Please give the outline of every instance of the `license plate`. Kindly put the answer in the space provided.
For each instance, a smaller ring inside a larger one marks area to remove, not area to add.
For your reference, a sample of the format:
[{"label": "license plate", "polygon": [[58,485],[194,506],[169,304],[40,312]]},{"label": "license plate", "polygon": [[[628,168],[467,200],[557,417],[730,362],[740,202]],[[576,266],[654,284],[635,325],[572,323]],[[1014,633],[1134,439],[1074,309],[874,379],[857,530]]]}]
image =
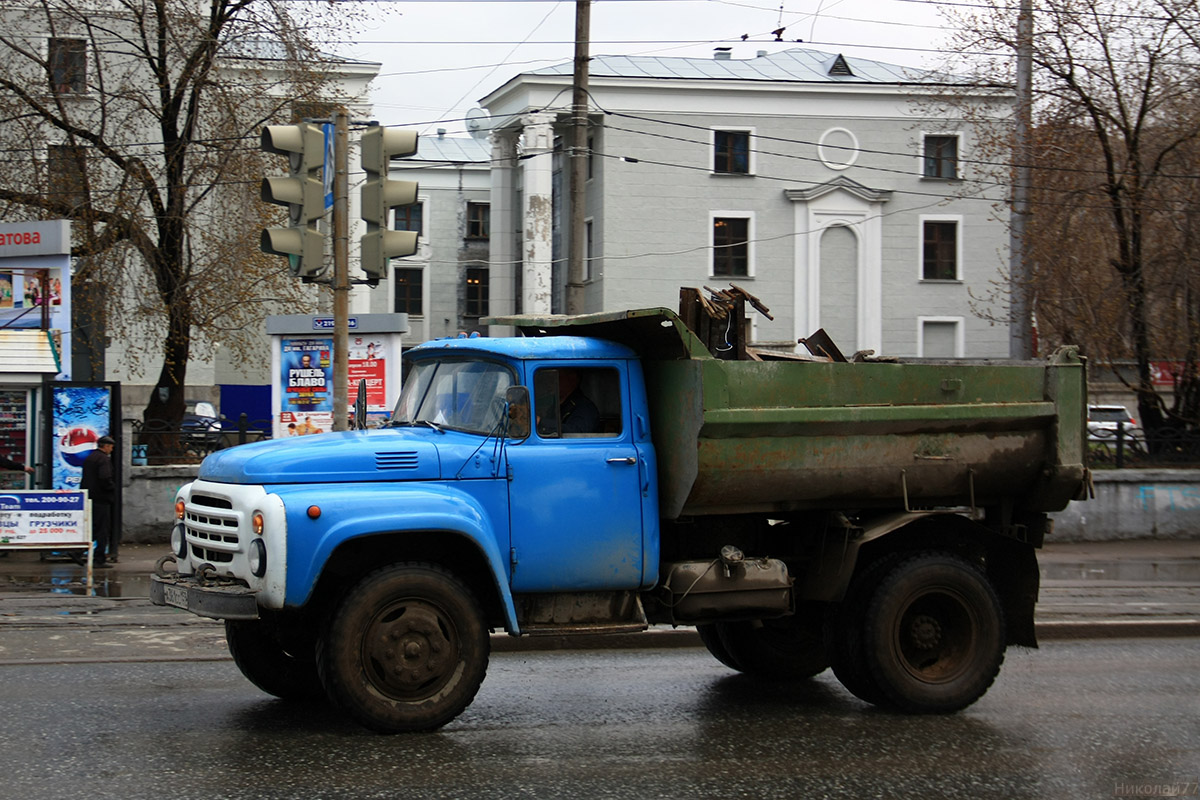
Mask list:
[{"label": "license plate", "polygon": [[163,588],[164,592],[164,601],[169,605],[184,609],[188,609],[188,588],[169,584],[164,584]]}]

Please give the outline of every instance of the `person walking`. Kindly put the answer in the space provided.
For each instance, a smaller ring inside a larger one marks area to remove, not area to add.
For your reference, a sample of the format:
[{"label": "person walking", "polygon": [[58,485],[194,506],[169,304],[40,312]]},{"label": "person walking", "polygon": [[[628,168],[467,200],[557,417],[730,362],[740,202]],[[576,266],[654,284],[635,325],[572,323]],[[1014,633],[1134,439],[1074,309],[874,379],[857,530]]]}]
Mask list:
[{"label": "person walking", "polygon": [[87,456],[82,465],[82,475],[80,488],[87,491],[92,503],[92,539],[95,549],[93,567],[108,567],[108,553],[112,531],[112,514],[115,497],[115,486],[113,466],[111,456],[115,446],[115,440],[108,436],[102,436],[97,441],[97,447]]}]

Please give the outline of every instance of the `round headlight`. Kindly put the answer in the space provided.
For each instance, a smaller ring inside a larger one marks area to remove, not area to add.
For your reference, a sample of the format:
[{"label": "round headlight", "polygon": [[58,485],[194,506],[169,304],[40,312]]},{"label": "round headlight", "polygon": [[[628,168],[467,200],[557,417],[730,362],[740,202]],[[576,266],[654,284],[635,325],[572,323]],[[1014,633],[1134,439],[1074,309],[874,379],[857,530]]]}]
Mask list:
[{"label": "round headlight", "polygon": [[172,550],[178,558],[185,559],[188,554],[184,525],[178,522],[172,529],[170,537],[170,541]]},{"label": "round headlight", "polygon": [[264,540],[260,539],[255,539],[249,544],[248,559],[248,563],[252,574],[256,577],[263,577],[266,571],[267,561],[267,554]]}]

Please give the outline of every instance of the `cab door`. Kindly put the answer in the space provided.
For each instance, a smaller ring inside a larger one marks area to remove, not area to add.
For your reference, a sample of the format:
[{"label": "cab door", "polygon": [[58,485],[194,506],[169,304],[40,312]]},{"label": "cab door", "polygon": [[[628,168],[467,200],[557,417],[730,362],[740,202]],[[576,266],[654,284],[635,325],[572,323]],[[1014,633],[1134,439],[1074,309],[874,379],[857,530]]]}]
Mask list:
[{"label": "cab door", "polygon": [[[535,426],[530,438],[506,449],[511,472],[509,491],[511,543],[511,585],[513,592],[532,592],[634,589],[642,584],[644,552],[642,509],[645,467],[631,428],[627,374],[623,364],[590,362],[585,369],[566,363],[539,365],[533,374]],[[580,397],[563,397],[559,389],[570,384],[565,372],[572,369]],[[586,431],[580,425],[593,420]]]}]

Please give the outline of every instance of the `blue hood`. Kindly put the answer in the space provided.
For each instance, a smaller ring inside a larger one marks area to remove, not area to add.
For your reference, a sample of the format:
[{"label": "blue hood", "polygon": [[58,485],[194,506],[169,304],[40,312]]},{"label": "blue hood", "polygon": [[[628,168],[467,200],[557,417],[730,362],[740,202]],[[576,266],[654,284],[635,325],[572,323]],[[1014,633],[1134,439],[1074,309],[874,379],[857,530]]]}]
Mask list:
[{"label": "blue hood", "polygon": [[489,477],[495,474],[492,462],[494,439],[480,447],[480,437],[449,432],[441,434],[427,428],[390,428],[378,430],[331,433],[257,442],[218,451],[207,457],[200,468],[199,478],[208,481],[239,484],[279,484],[419,480]]}]

